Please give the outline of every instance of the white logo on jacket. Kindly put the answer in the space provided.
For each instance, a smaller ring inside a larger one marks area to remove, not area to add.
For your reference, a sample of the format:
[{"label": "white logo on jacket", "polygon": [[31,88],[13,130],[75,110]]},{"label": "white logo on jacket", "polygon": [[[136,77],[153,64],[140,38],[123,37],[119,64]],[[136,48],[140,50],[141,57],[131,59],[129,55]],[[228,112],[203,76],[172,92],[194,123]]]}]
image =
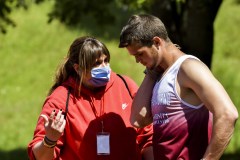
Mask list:
[{"label": "white logo on jacket", "polygon": [[127,103],[123,103],[122,105],[122,109],[125,110],[127,108],[128,104]]}]

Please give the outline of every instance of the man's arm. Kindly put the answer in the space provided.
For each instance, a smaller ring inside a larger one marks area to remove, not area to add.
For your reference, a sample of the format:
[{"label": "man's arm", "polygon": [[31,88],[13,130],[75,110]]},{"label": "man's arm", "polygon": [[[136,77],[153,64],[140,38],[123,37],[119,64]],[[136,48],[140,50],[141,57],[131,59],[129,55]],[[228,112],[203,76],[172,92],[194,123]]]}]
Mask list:
[{"label": "man's arm", "polygon": [[213,127],[211,140],[203,157],[204,159],[209,160],[213,159],[215,160],[220,158],[229,143],[233,133],[236,121],[238,118],[238,113],[236,108],[227,93],[223,87],[219,82],[212,74],[208,68],[202,63],[196,60],[186,60],[182,65],[179,73],[179,80],[184,87],[191,88],[196,94],[208,109],[212,112],[213,116]]},{"label": "man's arm", "polygon": [[152,124],[151,104],[152,91],[155,83],[156,81],[156,77],[149,73],[146,73],[146,75],[135,96],[133,100],[131,114],[130,121],[133,126],[140,128],[149,125],[151,122]]}]

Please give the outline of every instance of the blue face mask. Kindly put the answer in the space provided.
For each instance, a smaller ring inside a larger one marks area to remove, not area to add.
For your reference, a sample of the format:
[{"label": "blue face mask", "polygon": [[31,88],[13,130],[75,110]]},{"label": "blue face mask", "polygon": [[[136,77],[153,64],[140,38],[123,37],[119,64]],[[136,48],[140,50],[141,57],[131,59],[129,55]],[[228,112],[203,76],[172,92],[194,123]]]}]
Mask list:
[{"label": "blue face mask", "polygon": [[110,65],[104,67],[100,67],[94,68],[91,70],[91,74],[92,78],[89,81],[93,86],[98,87],[107,86],[105,85],[109,82],[110,78],[111,68],[108,66]]}]

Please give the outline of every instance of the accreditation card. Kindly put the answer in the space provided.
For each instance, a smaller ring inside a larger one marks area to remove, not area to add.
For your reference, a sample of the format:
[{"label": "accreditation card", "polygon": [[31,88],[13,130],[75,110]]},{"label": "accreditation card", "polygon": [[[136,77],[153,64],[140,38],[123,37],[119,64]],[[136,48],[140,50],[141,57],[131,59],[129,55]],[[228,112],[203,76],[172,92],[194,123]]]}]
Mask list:
[{"label": "accreditation card", "polygon": [[97,155],[110,155],[110,133],[106,132],[99,132],[97,135]]}]

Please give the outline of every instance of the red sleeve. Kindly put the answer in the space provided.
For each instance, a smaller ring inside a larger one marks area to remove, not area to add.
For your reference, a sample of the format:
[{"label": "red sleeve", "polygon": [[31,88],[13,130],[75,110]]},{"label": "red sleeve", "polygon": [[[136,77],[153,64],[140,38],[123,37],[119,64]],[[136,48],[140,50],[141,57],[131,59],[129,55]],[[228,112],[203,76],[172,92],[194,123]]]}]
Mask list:
[{"label": "red sleeve", "polygon": [[152,146],[152,140],[153,132],[153,128],[152,124],[149,125],[143,128],[138,128],[137,131],[138,135],[137,137],[137,141],[141,150],[144,148],[149,147],[147,146]]},{"label": "red sleeve", "polygon": [[[53,109],[55,109],[57,113],[59,109],[63,109],[61,110],[65,111],[65,101],[66,97],[64,98],[63,99],[63,95],[67,95],[67,91],[63,91],[66,92],[66,93],[60,92],[60,94],[51,95],[51,96],[47,98],[44,104],[40,115],[43,114],[44,114],[49,117],[49,116]],[[39,116],[33,138],[28,145],[27,151],[28,149],[28,155],[30,160],[35,160],[35,157],[32,150],[35,144],[43,140],[43,139],[45,135],[44,120],[43,118]],[[55,148],[55,153],[54,158],[56,158],[58,154],[59,156],[61,146],[63,146],[64,140],[64,133],[59,140],[58,139],[57,144]]]}]

